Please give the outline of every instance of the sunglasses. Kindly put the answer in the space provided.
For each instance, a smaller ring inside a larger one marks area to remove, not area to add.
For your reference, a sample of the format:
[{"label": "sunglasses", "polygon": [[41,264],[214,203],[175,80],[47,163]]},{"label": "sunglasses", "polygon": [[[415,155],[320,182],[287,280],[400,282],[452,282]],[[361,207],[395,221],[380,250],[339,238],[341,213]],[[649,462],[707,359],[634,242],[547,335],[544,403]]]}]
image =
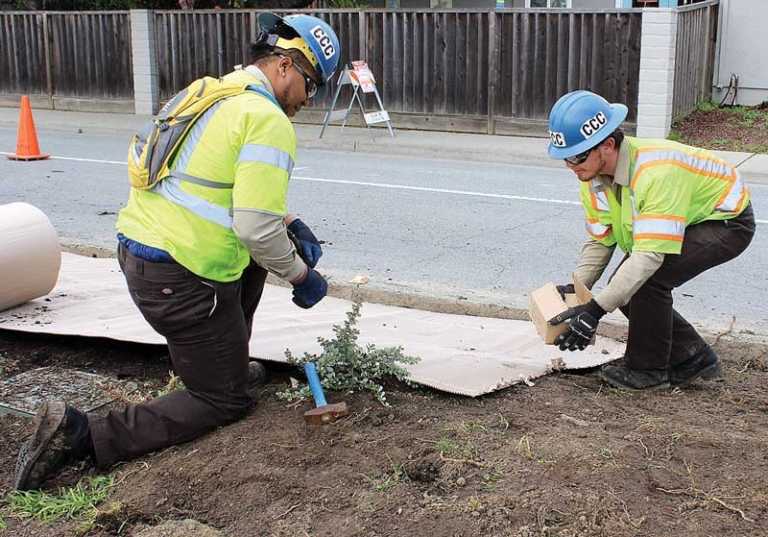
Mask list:
[{"label": "sunglasses", "polygon": [[576,166],[581,164],[585,162],[589,157],[591,153],[597,147],[593,147],[583,152],[573,156],[564,159],[566,163]]},{"label": "sunglasses", "polygon": [[304,79],[305,83],[305,91],[308,99],[312,98],[316,95],[318,88],[317,83],[294,61],[292,64]]}]

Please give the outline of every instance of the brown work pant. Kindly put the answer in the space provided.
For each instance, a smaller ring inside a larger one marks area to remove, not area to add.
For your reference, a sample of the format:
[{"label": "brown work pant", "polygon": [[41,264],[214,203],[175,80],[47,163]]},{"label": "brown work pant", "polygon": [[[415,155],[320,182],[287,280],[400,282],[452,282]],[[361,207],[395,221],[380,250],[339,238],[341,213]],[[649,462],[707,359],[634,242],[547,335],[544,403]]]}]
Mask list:
[{"label": "brown work pant", "polygon": [[696,331],[673,307],[672,290],[705,271],[736,257],[748,247],[755,233],[755,222],[751,204],[735,219],[720,221],[706,221],[686,228],[681,255],[666,255],[661,266],[621,310],[629,320],[629,329],[625,363],[630,369],[668,369],[684,362],[706,347],[706,343]]},{"label": "brown work pant", "polygon": [[146,320],[155,330],[166,338],[173,368],[186,387],[142,404],[130,405],[121,410],[112,410],[104,417],[88,416],[98,466],[104,467],[153,451],[193,439],[216,427],[242,418],[254,404],[247,391],[249,353],[248,348],[253,316],[261,297],[267,272],[253,262],[238,280],[227,284],[201,279],[177,263],[156,263],[145,261],[132,255],[121,245],[118,249],[118,258],[132,298]]}]

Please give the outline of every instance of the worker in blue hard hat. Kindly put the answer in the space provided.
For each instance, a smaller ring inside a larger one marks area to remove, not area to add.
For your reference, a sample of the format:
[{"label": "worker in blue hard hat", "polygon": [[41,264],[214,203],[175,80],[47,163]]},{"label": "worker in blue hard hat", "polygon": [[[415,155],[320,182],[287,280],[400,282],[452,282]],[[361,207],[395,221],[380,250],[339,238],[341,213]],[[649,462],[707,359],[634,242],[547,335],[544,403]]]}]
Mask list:
[{"label": "worker in blue hard hat", "polygon": [[[188,440],[243,417],[252,406],[251,387],[265,375],[248,359],[252,321],[269,271],[292,286],[295,305],[310,309],[325,297],[328,283],[315,267],[322,253],[321,244],[309,227],[287,211],[287,190],[296,157],[296,136],[290,119],[332,78],[342,55],[336,33],[321,19],[307,15],[278,16],[264,13],[259,18],[261,30],[248,65],[222,77],[195,80],[168,103],[147,131],[154,135],[136,134],[129,147],[130,198],[118,218],[118,259],[134,303],[152,328],[166,338],[173,369],[186,387],[142,404],[131,404],[100,416],[88,415],[62,401],[46,402],[37,414],[32,437],[19,452],[15,488],[36,489],[70,460],[91,457],[101,468]],[[180,133],[173,143],[163,136]],[[190,125],[177,118],[194,117]]]},{"label": "worker in blue hard hat", "polygon": [[[594,337],[600,320],[606,313],[619,308],[630,320],[627,346],[623,362],[604,366],[600,376],[615,388],[638,389],[685,385],[699,378],[712,379],[722,375],[717,355],[695,330],[673,307],[672,290],[703,272],[738,256],[749,244],[756,228],[748,189],[736,169],[711,152],[664,139],[642,139],[625,135],[620,127],[629,112],[624,104],[612,104],[592,92],[580,90],[563,95],[554,105],[549,116],[549,156],[562,160],[580,181],[580,196],[584,211],[587,236],[574,275],[590,289],[600,279],[617,245],[625,257],[602,290],[593,293],[593,299],[550,320],[551,324],[568,323],[568,330],[555,341],[563,350],[583,350]],[[574,292],[571,284],[558,286],[561,293]]]}]

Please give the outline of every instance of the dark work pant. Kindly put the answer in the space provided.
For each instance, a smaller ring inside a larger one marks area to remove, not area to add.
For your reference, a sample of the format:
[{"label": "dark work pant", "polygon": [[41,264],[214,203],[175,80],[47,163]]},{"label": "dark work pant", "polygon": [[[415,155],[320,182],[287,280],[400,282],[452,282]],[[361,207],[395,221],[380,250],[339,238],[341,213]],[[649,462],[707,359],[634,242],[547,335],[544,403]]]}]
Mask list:
[{"label": "dark work pant", "polygon": [[707,221],[686,228],[681,255],[666,254],[661,266],[621,310],[629,320],[629,330],[625,361],[630,369],[665,369],[676,366],[692,357],[707,345],[692,326],[673,308],[672,290],[705,271],[732,259],[744,251],[751,241],[755,231],[754,215],[750,204],[738,217],[723,221]]},{"label": "dark work pant", "polygon": [[186,387],[150,401],[110,412],[104,417],[88,416],[98,465],[104,467],[156,450],[193,439],[218,426],[232,422],[244,416],[254,403],[247,390],[249,352],[248,347],[253,316],[261,297],[267,272],[253,262],[238,280],[227,284],[201,279],[176,263],[152,263],[133,256],[120,245],[117,255],[132,298],[144,317],[155,330],[166,338],[174,370]]}]

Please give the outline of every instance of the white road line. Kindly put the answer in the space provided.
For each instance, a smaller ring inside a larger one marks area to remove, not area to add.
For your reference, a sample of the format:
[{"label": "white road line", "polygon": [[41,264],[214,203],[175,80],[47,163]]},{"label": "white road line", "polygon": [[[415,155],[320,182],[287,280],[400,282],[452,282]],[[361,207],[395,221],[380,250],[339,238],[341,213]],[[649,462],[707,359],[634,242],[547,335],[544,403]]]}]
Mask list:
[{"label": "white road line", "polygon": [[[53,160],[61,160],[83,162],[120,165],[127,166],[127,161],[116,161],[95,159],[79,158],[71,157],[51,156],[50,159]],[[5,155],[9,155],[13,153],[5,152],[0,152],[0,154]]]},{"label": "white road line", "polygon": [[[435,188],[393,184],[343,180],[298,176],[293,176],[292,179],[311,182],[365,186],[380,188],[462,195],[467,196],[539,202],[566,205],[581,206],[580,202],[575,201],[512,195],[460,190]],[[121,165],[125,166],[128,162],[106,160],[79,158],[72,157],[52,156],[51,159],[62,160]],[[760,224],[768,224],[768,220],[755,220]],[[0,152],[3,155],[8,155],[13,153]],[[305,167],[295,169],[305,169]]]},{"label": "white road line", "polygon": [[311,177],[294,176],[292,179],[304,181],[377,187],[378,188],[395,189],[428,192],[454,194],[470,196],[505,199],[541,202],[579,206],[582,204],[576,201],[529,197],[503,194],[498,194],[459,190],[435,188],[393,184],[355,181],[328,179]]}]

